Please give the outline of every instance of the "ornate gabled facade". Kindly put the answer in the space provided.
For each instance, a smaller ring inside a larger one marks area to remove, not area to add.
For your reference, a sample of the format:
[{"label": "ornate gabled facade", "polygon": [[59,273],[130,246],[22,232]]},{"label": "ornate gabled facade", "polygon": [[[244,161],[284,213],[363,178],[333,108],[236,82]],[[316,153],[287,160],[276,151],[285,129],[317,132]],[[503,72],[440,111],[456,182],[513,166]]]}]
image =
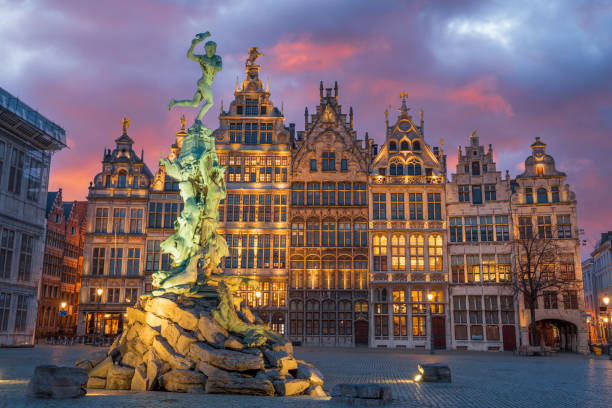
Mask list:
[{"label": "ornate gabled facade", "polygon": [[[568,283],[558,291],[547,290],[536,303],[536,325],[541,338],[545,345],[565,350],[584,353],[588,351],[584,299],[580,253],[579,231],[577,227],[576,200],[575,194],[566,183],[566,174],[557,170],[552,156],[546,154],[546,144],[537,136],[535,142],[531,144],[532,154],[526,159],[524,172],[516,177],[511,203],[513,233],[515,238],[522,239],[533,236],[543,240],[554,240],[557,254],[555,259],[545,260],[557,276]],[[529,344],[530,312],[522,298],[518,302],[520,325],[520,335],[522,344]],[[514,248],[514,263],[521,254],[520,249]]]},{"label": "ornate gabled facade", "polygon": [[105,149],[102,162],[102,172],[98,173],[90,184],[88,197],[87,222],[79,312],[78,335],[113,335],[122,330],[124,310],[127,306],[134,303],[142,293],[144,276],[142,265],[142,255],[145,251],[146,238],[144,224],[149,195],[149,187],[153,176],[143,160],[143,153],[139,156],[133,149],[134,142],[127,134],[128,120],[123,118],[123,134],[115,140],[116,146],[113,150]]},{"label": "ornate gabled facade", "polygon": [[368,140],[359,140],[353,126],[353,112],[351,107],[348,115],[343,112],[338,100],[338,85],[324,90],[322,81],[320,87],[320,102],[312,116],[305,109],[305,130],[299,133],[292,155],[291,170],[291,205],[290,209],[291,233],[289,292],[289,339],[310,345],[345,346],[368,343],[368,302],[367,179],[371,154],[372,142]]},{"label": "ornate gabled facade", "polygon": [[270,99],[269,87],[259,79],[260,66],[254,63],[254,59],[248,59],[245,65],[246,77],[241,83],[237,82],[233,100],[226,112],[221,104],[219,128],[214,132],[219,163],[226,167],[227,197],[220,205],[220,224],[219,233],[225,236],[231,254],[223,262],[223,268],[230,272],[260,281],[259,287],[255,289],[242,288],[241,296],[263,321],[269,323],[273,329],[285,334],[287,314],[288,238],[288,203],[289,169],[291,158],[291,132],[284,127],[284,116]]},{"label": "ornate gabled facade", "polygon": [[[385,141],[372,163],[369,179],[369,236],[371,244],[370,265],[371,300],[372,304],[371,318],[370,345],[376,347],[430,348],[428,329],[431,319],[435,348],[444,348],[449,340],[448,322],[446,318],[447,306],[447,275],[446,243],[445,184],[446,178],[445,157],[441,148],[429,146],[424,137],[424,123],[422,110],[420,114],[420,124],[416,125],[406,104],[406,97],[402,94],[402,102],[397,120],[391,127],[388,121],[388,112],[385,113]],[[428,300],[428,293],[433,296],[432,302]]]},{"label": "ornate gabled facade", "polygon": [[446,186],[446,205],[448,221],[448,249],[450,277],[449,294],[452,345],[452,349],[488,351],[514,350],[518,342],[518,331],[515,299],[511,283],[511,244],[509,202],[511,193],[509,175],[504,180],[494,161],[492,145],[485,149],[479,142],[479,138],[474,130],[463,153],[459,145],[456,173],[452,174],[452,179]]}]

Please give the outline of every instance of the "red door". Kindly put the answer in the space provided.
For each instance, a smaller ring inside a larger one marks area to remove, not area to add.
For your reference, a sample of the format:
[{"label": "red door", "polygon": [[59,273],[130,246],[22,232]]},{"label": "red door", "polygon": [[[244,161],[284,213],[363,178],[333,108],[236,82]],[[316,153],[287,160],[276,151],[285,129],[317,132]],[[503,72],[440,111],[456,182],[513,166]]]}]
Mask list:
[{"label": "red door", "polygon": [[368,345],[369,329],[367,321],[359,320],[355,322],[355,343],[357,344]]},{"label": "red door", "polygon": [[503,344],[504,350],[515,350],[516,346],[516,337],[515,326],[509,325],[503,325],[502,328]]},{"label": "red door", "polygon": [[445,323],[445,316],[433,316],[432,319],[432,330],[434,345],[434,349],[446,349]]}]

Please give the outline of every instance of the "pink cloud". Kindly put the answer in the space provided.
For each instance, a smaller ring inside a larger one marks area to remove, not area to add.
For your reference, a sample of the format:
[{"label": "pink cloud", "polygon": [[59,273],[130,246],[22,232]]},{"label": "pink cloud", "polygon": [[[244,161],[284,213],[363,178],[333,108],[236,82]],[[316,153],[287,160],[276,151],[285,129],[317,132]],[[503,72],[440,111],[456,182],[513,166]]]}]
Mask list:
[{"label": "pink cloud", "polygon": [[487,77],[475,81],[470,83],[465,86],[448,92],[445,98],[451,101],[472,105],[480,108],[486,111],[490,111],[498,113],[503,113],[508,117],[512,117],[514,113],[511,105],[507,102],[496,92],[497,84],[493,78]]}]

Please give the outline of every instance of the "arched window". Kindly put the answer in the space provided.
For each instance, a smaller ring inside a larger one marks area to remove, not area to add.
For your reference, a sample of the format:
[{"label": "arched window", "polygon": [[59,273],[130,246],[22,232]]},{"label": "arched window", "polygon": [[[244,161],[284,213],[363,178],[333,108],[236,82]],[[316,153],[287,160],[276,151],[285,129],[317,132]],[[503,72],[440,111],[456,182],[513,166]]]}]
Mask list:
[{"label": "arched window", "polygon": [[434,234],[429,236],[428,241],[428,246],[429,268],[430,272],[442,272],[442,238],[439,234]]},{"label": "arched window", "polygon": [[402,164],[398,164],[397,167],[397,175],[403,175],[403,166]]},{"label": "arched window", "polygon": [[418,141],[414,141],[413,144],[413,150],[418,151],[422,150],[421,149],[420,142]]},{"label": "arched window", "polygon": [[325,300],[322,304],[322,335],[335,335],[336,317],[336,306],[335,301],[331,300]]},{"label": "arched window", "polygon": [[338,262],[338,289],[351,289],[351,259],[340,259]]},{"label": "arched window", "polygon": [[401,144],[401,149],[402,151],[406,151],[409,150],[409,145],[407,141],[402,141]]},{"label": "arched window", "polygon": [[290,305],[290,335],[303,335],[303,302],[300,300],[291,300]]},{"label": "arched window", "polygon": [[381,296],[380,300],[383,302],[386,302],[387,300],[387,292],[386,288],[383,288],[381,292]]},{"label": "arched window", "polygon": [[352,331],[352,305],[350,301],[346,300],[339,301],[338,314],[338,335],[351,335]]},{"label": "arched window", "polygon": [[290,274],[290,287],[293,289],[304,289],[304,260],[299,258],[296,259],[292,259],[290,265],[291,265]]},{"label": "arched window", "polygon": [[395,271],[406,271],[406,240],[405,235],[401,234],[393,234],[391,240],[392,264],[392,269]]},{"label": "arched window", "polygon": [[375,235],[373,238],[373,246],[374,268],[375,271],[387,271],[387,237],[384,235]]},{"label": "arched window", "polygon": [[322,282],[322,288],[327,290],[331,289],[335,289],[336,285],[335,278],[336,276],[335,271],[336,267],[336,263],[335,259],[323,259]]},{"label": "arched window", "polygon": [[395,141],[391,141],[389,144],[389,151],[397,151],[397,143]]},{"label": "arched window", "polygon": [[396,166],[395,164],[391,164],[390,167],[390,175],[394,176],[395,174],[396,176]]},{"label": "arched window", "polygon": [[122,170],[123,171],[119,171],[118,176],[117,188],[125,188],[127,185],[127,174],[126,172]]},{"label": "arched window", "polygon": [[318,289],[320,286],[320,261],[316,259],[309,259],[306,263],[306,268],[307,278],[306,287],[309,289]]},{"label": "arched window", "polygon": [[424,239],[422,235],[418,234],[410,235],[410,251],[411,271],[424,271]]},{"label": "arched window", "polygon": [[540,203],[547,203],[548,201],[548,194],[546,189],[544,188],[539,188],[537,191],[537,202]]},{"label": "arched window", "polygon": [[368,283],[367,272],[368,264],[366,259],[360,258],[354,260],[354,288],[359,290],[363,290],[367,289],[367,281]]},{"label": "arched window", "polygon": [[311,299],[307,301],[306,306],[306,335],[318,335],[319,331],[320,311],[319,312],[320,305],[319,301]]}]

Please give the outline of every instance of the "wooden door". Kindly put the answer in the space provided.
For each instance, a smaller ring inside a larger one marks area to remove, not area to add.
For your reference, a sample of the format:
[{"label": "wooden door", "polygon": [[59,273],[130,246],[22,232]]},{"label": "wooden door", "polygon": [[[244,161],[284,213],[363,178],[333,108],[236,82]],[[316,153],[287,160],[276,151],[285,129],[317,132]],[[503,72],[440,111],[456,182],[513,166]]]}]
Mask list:
[{"label": "wooden door", "polygon": [[445,321],[445,316],[433,316],[432,319],[432,330],[434,345],[434,349],[446,349]]},{"label": "wooden door", "polygon": [[355,331],[355,344],[368,345],[369,330],[368,321],[359,320],[354,323],[355,328],[354,333]]},{"label": "wooden door", "polygon": [[516,346],[516,333],[515,326],[511,325],[502,325],[502,330],[503,344],[504,350],[515,350]]}]

